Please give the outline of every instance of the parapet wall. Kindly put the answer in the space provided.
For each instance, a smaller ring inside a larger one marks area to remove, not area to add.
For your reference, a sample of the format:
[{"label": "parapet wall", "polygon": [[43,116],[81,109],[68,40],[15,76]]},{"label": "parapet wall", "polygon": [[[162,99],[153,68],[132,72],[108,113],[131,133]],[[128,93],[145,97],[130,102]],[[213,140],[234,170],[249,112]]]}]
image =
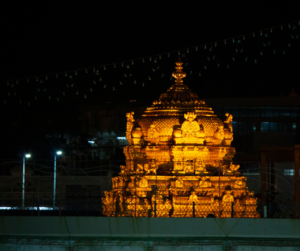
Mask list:
[{"label": "parapet wall", "polygon": [[190,250],[196,250],[201,246],[209,247],[215,250],[224,250],[224,248],[243,247],[245,251],[254,246],[258,250],[266,246],[275,247],[279,250],[286,250],[287,247],[300,247],[300,220],[296,219],[259,219],[227,218],[223,219],[217,218],[151,218],[111,217],[0,217],[0,250],[17,250],[13,248],[22,247],[26,250],[48,250],[52,250],[54,244],[60,250],[90,250],[91,246],[100,248],[102,250],[119,250],[120,247],[130,250],[183,250],[187,248]]}]

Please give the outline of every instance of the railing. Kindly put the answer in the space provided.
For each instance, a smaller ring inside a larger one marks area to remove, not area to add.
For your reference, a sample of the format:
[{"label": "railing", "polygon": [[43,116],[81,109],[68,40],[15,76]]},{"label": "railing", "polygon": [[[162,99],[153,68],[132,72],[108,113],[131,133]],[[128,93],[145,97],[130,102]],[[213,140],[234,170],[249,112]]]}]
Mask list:
[{"label": "railing", "polygon": [[[104,192],[112,190],[112,177],[117,176],[120,170],[117,164],[111,161],[109,165],[97,166],[78,169],[65,167],[58,164],[55,198],[53,194],[53,173],[51,165],[43,165],[36,163],[28,162],[26,167],[27,172],[31,167],[31,172],[25,174],[25,186],[24,207],[22,203],[22,173],[13,173],[17,162],[10,164],[6,163],[7,168],[5,175],[0,176],[0,215],[33,215],[40,216],[44,215],[77,216],[107,216],[107,206],[103,204]],[[292,163],[283,163],[263,170],[258,163],[241,164],[241,175],[247,177],[246,185],[249,191],[254,192],[253,198],[257,198],[257,211],[261,218],[300,218],[300,206],[294,193],[295,189],[294,173],[287,170],[293,170]],[[247,200],[241,200],[238,208],[237,203],[225,205],[214,205],[204,202],[199,204],[187,203],[181,206],[186,211],[185,215],[176,214],[177,206],[169,197],[156,195],[157,187],[155,182],[152,186],[152,191],[148,192],[148,200],[141,199],[140,201],[122,202],[119,198],[109,205],[114,208],[113,216],[167,217],[246,217]],[[267,186],[263,186],[262,174],[266,174],[268,178]],[[197,209],[200,205],[205,208],[200,215]],[[195,184],[191,183],[189,189],[195,188]],[[218,213],[210,214],[213,209]],[[214,174],[207,174],[212,176],[219,177]],[[170,204],[165,202],[170,199]]]}]

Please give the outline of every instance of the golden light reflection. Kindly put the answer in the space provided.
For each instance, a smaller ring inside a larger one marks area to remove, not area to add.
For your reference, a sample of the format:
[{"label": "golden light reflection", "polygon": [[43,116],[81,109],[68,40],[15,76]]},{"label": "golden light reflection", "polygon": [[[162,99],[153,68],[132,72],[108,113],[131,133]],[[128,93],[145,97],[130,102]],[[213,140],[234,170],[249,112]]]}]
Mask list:
[{"label": "golden light reflection", "polygon": [[254,218],[260,215],[256,212],[257,200],[246,186],[246,178],[238,172],[239,166],[232,163],[232,159],[235,153],[235,148],[230,145],[233,139],[232,115],[225,113],[226,119],[223,123],[204,102],[198,98],[197,94],[191,92],[182,80],[187,75],[182,70],[182,63],[180,59],[176,63],[176,70],[172,75],[176,80],[169,90],[161,95],[159,99],[153,102],[152,106],[147,108],[142,117],[135,120],[133,112],[127,114],[127,129],[126,136],[130,145],[124,147],[124,153],[126,157],[126,165],[122,166],[119,176],[112,178],[113,191],[107,191],[103,199],[103,214],[108,216],[161,217],[205,217],[209,216],[222,217],[249,217]]}]

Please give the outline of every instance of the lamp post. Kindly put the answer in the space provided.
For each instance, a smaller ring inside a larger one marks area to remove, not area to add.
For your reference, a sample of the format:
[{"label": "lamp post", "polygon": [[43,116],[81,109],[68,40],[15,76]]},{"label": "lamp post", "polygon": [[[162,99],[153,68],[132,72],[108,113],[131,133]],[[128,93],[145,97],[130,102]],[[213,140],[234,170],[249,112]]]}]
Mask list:
[{"label": "lamp post", "polygon": [[55,208],[55,203],[56,187],[56,157],[57,155],[61,155],[62,153],[62,151],[57,151],[55,155],[54,156],[54,173],[53,188],[53,211]]},{"label": "lamp post", "polygon": [[22,180],[22,208],[24,211],[25,205],[25,160],[26,158],[30,158],[31,156],[31,154],[25,154],[25,156],[23,158],[23,165]]}]

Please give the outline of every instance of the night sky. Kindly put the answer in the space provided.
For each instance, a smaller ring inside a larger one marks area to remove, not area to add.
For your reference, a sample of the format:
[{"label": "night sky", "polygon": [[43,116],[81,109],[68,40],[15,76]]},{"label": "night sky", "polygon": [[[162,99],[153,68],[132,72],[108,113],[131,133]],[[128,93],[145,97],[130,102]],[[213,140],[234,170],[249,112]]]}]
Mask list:
[{"label": "night sky", "polygon": [[[157,4],[152,2],[131,5],[127,2],[106,4],[101,1],[92,4],[87,2],[53,3],[53,1],[9,1],[2,7],[1,22],[1,102],[2,122],[4,126],[1,148],[6,149],[9,141],[13,141],[18,146],[16,152],[29,146],[28,139],[34,140],[53,130],[53,126],[42,128],[36,122],[37,118],[47,120],[66,120],[65,126],[76,123],[77,111],[79,107],[91,104],[101,104],[106,102],[125,103],[132,99],[147,106],[173,83],[170,79],[179,50],[187,75],[185,83],[202,98],[238,97],[243,96],[273,96],[288,95],[293,87],[299,94],[300,42],[300,25],[296,22],[289,28],[287,24],[300,19],[299,6],[295,3],[285,3],[278,1],[248,2],[234,1],[220,3],[220,1],[198,1],[196,5],[191,2],[183,3]],[[125,62],[123,67],[118,63],[115,68],[107,65],[107,70],[97,66],[111,64],[116,62]],[[16,79],[32,77],[29,82],[21,79],[16,85]],[[93,66],[100,71],[99,75],[94,75]],[[244,37],[236,38],[232,43],[232,38],[244,34],[249,34]],[[144,58],[145,63],[140,59],[131,64],[131,59]],[[61,73],[58,78],[50,74]],[[44,75],[36,81],[35,76]],[[49,80],[45,81],[45,75],[49,75]],[[91,67],[87,74],[84,69]],[[274,27],[272,31],[263,29]],[[252,31],[257,31],[254,39]],[[228,37],[227,44],[222,41]],[[280,24],[285,24],[281,31]],[[261,37],[259,30],[264,30]],[[221,41],[215,46],[214,41]],[[200,46],[207,43],[207,48]],[[79,75],[74,77],[77,69]],[[75,125],[73,131],[79,130]],[[194,50],[198,44],[198,52]],[[171,52],[169,57],[165,53]],[[185,49],[190,47],[189,52]]]}]

